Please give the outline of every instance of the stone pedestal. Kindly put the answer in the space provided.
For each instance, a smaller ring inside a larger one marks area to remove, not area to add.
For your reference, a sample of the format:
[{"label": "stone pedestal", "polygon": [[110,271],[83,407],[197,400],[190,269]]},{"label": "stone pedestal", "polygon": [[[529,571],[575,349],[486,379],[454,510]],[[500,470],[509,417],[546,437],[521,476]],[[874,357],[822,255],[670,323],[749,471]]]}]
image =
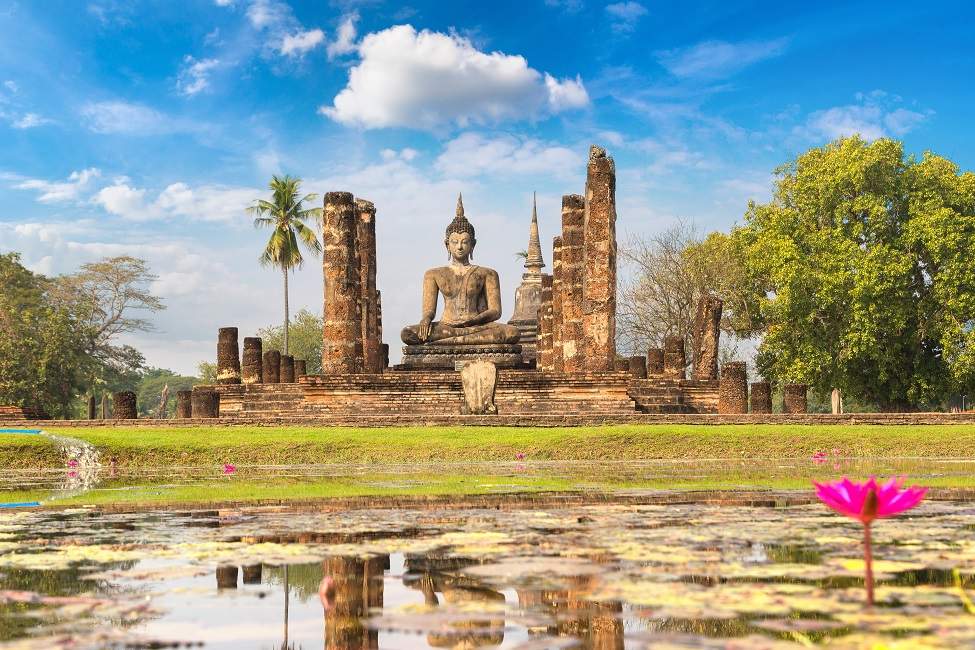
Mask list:
[{"label": "stone pedestal", "polygon": [[562,367],[565,373],[575,373],[582,370],[582,359],[585,352],[582,347],[583,293],[582,273],[584,252],[583,241],[584,235],[585,201],[583,196],[575,194],[562,196],[562,231],[560,275],[561,309],[562,315],[561,332]]},{"label": "stone pedestal", "polygon": [[219,411],[220,395],[216,391],[205,388],[193,388],[191,398],[191,414],[193,418],[219,418]]},{"label": "stone pedestal", "polygon": [[131,391],[121,391],[113,394],[113,419],[118,420],[137,419],[136,394]]},{"label": "stone pedestal", "polygon": [[460,413],[465,415],[472,414],[476,415],[491,414],[497,414],[497,409],[494,401],[498,372],[495,363],[483,360],[464,363],[460,373],[465,400]]},{"label": "stone pedestal", "polygon": [[323,229],[324,319],[323,326],[322,375],[341,375],[359,373],[362,369],[362,336],[360,264],[357,248],[357,222],[356,209],[352,194],[348,192],[327,192],[324,199]]},{"label": "stone pedestal", "polygon": [[279,379],[280,383],[295,383],[295,375],[294,358],[290,355],[282,355],[280,359],[280,364]]},{"label": "stone pedestal", "polygon": [[804,384],[785,384],[783,388],[783,413],[796,414],[804,414],[808,412],[807,395],[808,385]]},{"label": "stone pedestal", "polygon": [[632,377],[639,379],[643,379],[647,378],[647,361],[646,357],[640,356],[633,356],[628,359],[629,365],[629,371]]},{"label": "stone pedestal", "polygon": [[768,414],[772,413],[772,396],[771,385],[767,382],[755,382],[750,384],[750,395],[749,400],[751,413],[756,414]]},{"label": "stone pedestal", "polygon": [[723,303],[720,299],[712,296],[701,297],[698,303],[693,332],[693,358],[694,364],[692,378],[700,380],[711,380],[718,377],[718,354],[720,331],[720,325]]},{"label": "stone pedestal", "polygon": [[661,348],[649,348],[647,355],[647,376],[658,376],[664,374],[665,363],[664,362],[664,350]]},{"label": "stone pedestal", "polygon": [[252,384],[263,383],[263,364],[262,341],[261,337],[245,337],[243,345],[242,364],[242,382],[245,384]]},{"label": "stone pedestal", "polygon": [[722,367],[719,388],[718,414],[737,414],[748,413],[748,392],[746,364],[742,362],[729,362]]},{"label": "stone pedestal", "polygon": [[615,201],[615,165],[604,149],[593,145],[590,150],[586,185],[583,248],[583,342],[584,356],[583,367],[586,371],[595,372],[614,369],[616,356],[615,336],[616,324],[616,293],[617,251],[615,227],[616,216]]},{"label": "stone pedestal", "polygon": [[672,336],[664,339],[664,375],[670,378],[677,378],[681,379],[685,378],[686,357],[685,350],[685,342],[682,337]]},{"label": "stone pedestal", "polygon": [[217,357],[217,374],[216,381],[220,384],[236,384],[241,383],[241,372],[238,342],[238,328],[234,327],[219,328],[218,336]]},{"label": "stone pedestal", "polygon": [[402,363],[397,369],[406,370],[419,369],[440,369],[453,370],[458,369],[466,363],[476,361],[487,361],[499,368],[524,368],[521,345],[515,344],[476,345],[459,346],[428,344],[426,345],[407,345],[403,347]]},{"label": "stone pedestal", "polygon": [[264,383],[280,383],[280,369],[281,355],[279,351],[275,350],[264,352],[263,356],[262,373]]},{"label": "stone pedestal", "polygon": [[192,417],[192,390],[183,390],[176,393],[176,419],[187,419]]}]

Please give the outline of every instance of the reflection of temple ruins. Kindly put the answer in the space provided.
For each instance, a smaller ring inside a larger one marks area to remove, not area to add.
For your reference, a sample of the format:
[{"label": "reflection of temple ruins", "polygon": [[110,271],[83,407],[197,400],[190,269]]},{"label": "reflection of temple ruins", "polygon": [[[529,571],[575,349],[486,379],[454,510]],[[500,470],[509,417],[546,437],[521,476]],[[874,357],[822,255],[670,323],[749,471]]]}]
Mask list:
[{"label": "reflection of temple ruins", "polygon": [[[386,329],[403,339],[403,362],[390,368],[382,321],[381,294],[376,284],[376,205],[346,192],[325,193],[323,223],[324,323],[321,375],[305,375],[304,362],[261,350],[261,339],[244,338],[242,366],[238,352],[236,327],[220,330],[217,387],[196,387],[192,396],[180,396],[186,406],[180,414],[241,420],[319,420],[368,422],[371,416],[385,424],[431,421],[434,416],[457,417],[464,397],[459,370],[466,361],[486,359],[499,368],[494,399],[499,417],[539,421],[624,421],[637,414],[747,412],[748,388],[744,374],[734,369],[719,392],[717,351],[721,301],[704,301],[699,310],[692,350],[685,352],[683,339],[667,340],[663,349],[649,350],[646,356],[619,358],[615,342],[617,269],[615,164],[602,148],[591,147],[584,194],[567,194],[562,201],[562,232],[553,240],[551,274],[542,273],[545,264],[539,239],[537,217],[533,209],[524,274],[514,300],[514,313],[508,323],[501,322],[501,299],[497,272],[474,262],[476,216],[468,218],[461,199],[443,240],[450,262],[426,272],[416,323]],[[688,379],[688,361],[695,362]]]}]

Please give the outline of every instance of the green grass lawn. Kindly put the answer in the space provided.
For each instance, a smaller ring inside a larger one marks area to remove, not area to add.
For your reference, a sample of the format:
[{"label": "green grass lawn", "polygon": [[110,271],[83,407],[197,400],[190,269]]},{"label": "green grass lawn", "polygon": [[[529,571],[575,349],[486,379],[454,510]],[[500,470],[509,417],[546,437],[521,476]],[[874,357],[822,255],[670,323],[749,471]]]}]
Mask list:
[{"label": "green grass lawn", "polygon": [[[622,460],[740,458],[744,459],[807,458],[821,449],[848,458],[926,457],[930,458],[975,457],[975,425],[887,426],[861,425],[626,425],[618,426],[557,428],[447,427],[345,428],[285,427],[132,427],[50,428],[53,432],[91,442],[100,452],[104,463],[113,458],[118,466],[174,466],[211,465],[230,461],[240,465],[350,463],[388,464],[447,461],[465,462],[511,460],[520,452],[533,460]],[[35,436],[0,434],[0,466],[9,469],[63,466],[65,460],[51,443]]]}]

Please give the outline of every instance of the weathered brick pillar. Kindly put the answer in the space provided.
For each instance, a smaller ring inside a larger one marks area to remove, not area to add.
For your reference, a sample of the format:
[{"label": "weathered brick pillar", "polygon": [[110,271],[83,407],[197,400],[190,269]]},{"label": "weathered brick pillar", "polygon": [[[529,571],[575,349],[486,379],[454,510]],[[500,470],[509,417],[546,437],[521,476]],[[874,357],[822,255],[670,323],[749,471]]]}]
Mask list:
[{"label": "weathered brick pillar", "polygon": [[294,362],[294,371],[295,381],[297,381],[302,377],[307,375],[307,364],[306,360],[302,359],[296,359]]},{"label": "weathered brick pillar", "polygon": [[87,399],[86,409],[87,411],[86,415],[88,420],[92,420],[96,419],[96,403],[95,398],[93,394],[90,394]]},{"label": "weathered brick pillar", "polygon": [[808,385],[804,384],[785,384],[783,388],[783,412],[793,414],[803,414],[808,412],[807,395]]},{"label": "weathered brick pillar", "polygon": [[280,383],[280,370],[281,356],[280,351],[275,350],[271,350],[263,353],[262,373],[263,383]]},{"label": "weathered brick pillar", "polygon": [[382,347],[383,343],[382,306],[382,296],[381,291],[377,289],[376,294],[376,304],[377,326],[377,337],[380,343],[380,347]]},{"label": "weathered brick pillar", "polygon": [[389,345],[383,342],[380,347],[380,351],[381,357],[382,367],[384,370],[389,367]]},{"label": "weathered brick pillar", "polygon": [[182,390],[177,392],[176,397],[176,419],[187,419],[192,417],[192,390]]},{"label": "weathered brick pillar", "polygon": [[103,393],[101,398],[100,411],[100,419],[104,420],[109,419],[109,411],[110,413],[108,393]]},{"label": "weathered brick pillar", "polygon": [[583,296],[583,347],[585,351],[583,366],[588,371],[612,370],[615,366],[616,292],[617,251],[615,227],[616,216],[615,199],[615,166],[612,158],[607,156],[605,150],[594,145],[590,150],[585,196]]},{"label": "weathered brick pillar", "polygon": [[280,364],[279,377],[280,383],[295,383],[295,372],[294,357],[290,355],[282,355],[280,359]]},{"label": "weathered brick pillar", "polygon": [[324,282],[322,368],[323,375],[341,375],[362,372],[362,320],[360,312],[361,289],[360,274],[360,263],[357,252],[357,216],[352,194],[347,192],[327,192],[324,201],[323,230],[324,251],[323,260]]},{"label": "weathered brick pillar", "polygon": [[664,350],[661,348],[649,348],[646,359],[647,369],[647,376],[656,376],[664,374]]},{"label": "weathered brick pillar", "polygon": [[381,372],[380,346],[378,312],[376,230],[376,209],[373,203],[359,198],[356,205],[358,215],[357,224],[357,235],[360,264],[361,299],[361,319],[363,372],[376,374]]},{"label": "weathered brick pillar", "polygon": [[719,388],[718,414],[733,414],[748,413],[748,389],[746,364],[742,362],[729,362],[722,367]]},{"label": "weathered brick pillar", "polygon": [[629,372],[629,362],[628,358],[618,358],[614,360],[614,370],[618,371]]},{"label": "weathered brick pillar", "polygon": [[259,337],[245,337],[243,342],[242,363],[242,382],[245,384],[254,384],[263,382],[263,368],[262,339]]},{"label": "weathered brick pillar", "polygon": [[552,335],[553,321],[552,300],[553,276],[549,274],[542,274],[541,305],[539,309],[539,321],[537,368],[543,372],[552,372],[554,368],[552,361]]},{"label": "weathered brick pillar", "polygon": [[557,236],[553,238],[552,309],[552,362],[553,372],[564,373],[563,350],[563,306],[562,302],[564,289],[564,283],[562,261],[562,237]]},{"label": "weathered brick pillar", "polygon": [[561,261],[562,277],[561,290],[562,332],[561,336],[562,346],[563,370],[567,373],[579,372],[582,368],[582,361],[585,351],[582,346],[583,294],[583,285],[582,281],[584,254],[583,240],[584,236],[585,200],[582,195],[572,194],[562,196],[562,232]]},{"label": "weathered brick pillar", "polygon": [[718,352],[720,332],[720,325],[723,303],[720,299],[712,296],[704,296],[699,300],[693,330],[693,354],[694,366],[692,379],[709,380],[717,378],[718,374]]},{"label": "weathered brick pillar", "polygon": [[751,413],[764,414],[768,414],[772,413],[772,394],[770,382],[755,382],[750,384],[750,395],[749,400]]},{"label": "weathered brick pillar", "polygon": [[122,419],[137,419],[136,394],[131,391],[122,391],[113,394],[113,419],[117,420]]},{"label": "weathered brick pillar", "polygon": [[234,327],[219,328],[217,350],[217,376],[216,380],[218,384],[241,384],[241,372],[238,342],[238,328]]},{"label": "weathered brick pillar", "polygon": [[647,358],[642,356],[633,356],[628,359],[629,372],[635,379],[645,379],[647,376]]},{"label": "weathered brick pillar", "polygon": [[678,336],[672,336],[664,338],[663,363],[663,374],[670,378],[674,378],[685,379],[685,374],[686,359],[685,350],[685,342],[683,338]]},{"label": "weathered brick pillar", "polygon": [[205,388],[198,387],[194,387],[191,396],[191,414],[193,418],[219,418],[219,409],[220,395],[216,391]]}]

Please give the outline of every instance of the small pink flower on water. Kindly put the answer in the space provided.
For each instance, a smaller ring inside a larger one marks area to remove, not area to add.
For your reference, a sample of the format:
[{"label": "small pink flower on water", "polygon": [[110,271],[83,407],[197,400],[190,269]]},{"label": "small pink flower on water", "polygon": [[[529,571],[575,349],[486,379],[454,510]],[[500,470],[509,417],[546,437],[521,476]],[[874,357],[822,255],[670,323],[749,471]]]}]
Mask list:
[{"label": "small pink flower on water", "polygon": [[[874,476],[861,484],[843,477],[840,481],[828,483],[815,483],[817,497],[829,507],[839,513],[858,520],[865,524],[869,524],[875,519],[893,516],[917,506],[925,496],[927,488],[915,486],[902,488],[903,478],[892,478],[885,483],[879,484]],[[868,498],[871,492],[876,496]]]},{"label": "small pink flower on water", "polygon": [[526,458],[526,454],[523,452],[519,452],[515,454],[516,461],[517,460],[523,460]]},{"label": "small pink flower on water", "polygon": [[223,472],[225,475],[234,474],[236,471],[236,466],[233,464],[225,463],[223,467]]},{"label": "small pink flower on water", "polygon": [[70,468],[77,468],[79,465],[79,461],[73,458],[68,460],[67,465]]},{"label": "small pink flower on water", "polygon": [[812,455],[812,459],[814,463],[819,464],[823,464],[827,462],[828,455],[823,451],[817,451]]}]

